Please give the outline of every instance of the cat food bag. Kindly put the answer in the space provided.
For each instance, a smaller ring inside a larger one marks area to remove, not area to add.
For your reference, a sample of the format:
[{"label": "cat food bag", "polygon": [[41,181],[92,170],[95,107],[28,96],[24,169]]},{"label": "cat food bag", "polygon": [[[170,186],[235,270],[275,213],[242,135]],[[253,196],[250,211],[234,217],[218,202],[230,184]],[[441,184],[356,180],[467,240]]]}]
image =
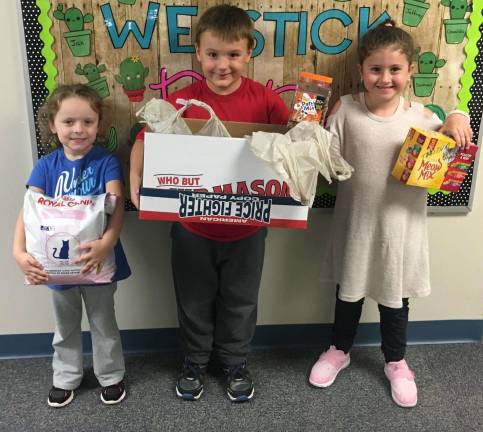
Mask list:
[{"label": "cat food bag", "polygon": [[48,285],[77,285],[111,283],[116,269],[114,250],[107,257],[100,272],[95,271],[85,274],[80,273],[84,263],[75,263],[81,254],[80,245],[101,238],[107,225],[107,217],[115,210],[116,196],[108,193],[92,196],[63,196],[55,199],[29,189],[26,193],[24,199],[24,220],[27,252],[33,256],[43,267],[49,276]]},{"label": "cat food bag", "polygon": [[406,184],[421,187],[438,189],[443,191],[458,192],[474,161],[478,147],[472,143],[468,149],[459,149],[452,138],[437,132],[414,128],[410,128],[409,132],[401,149],[392,173],[395,178]]}]

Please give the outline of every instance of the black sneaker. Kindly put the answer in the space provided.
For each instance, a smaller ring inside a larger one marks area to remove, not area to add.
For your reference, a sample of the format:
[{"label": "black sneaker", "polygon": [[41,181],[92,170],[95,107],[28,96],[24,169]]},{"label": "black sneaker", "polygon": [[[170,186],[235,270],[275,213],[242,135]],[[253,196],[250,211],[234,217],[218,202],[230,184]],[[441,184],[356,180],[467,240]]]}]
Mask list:
[{"label": "black sneaker", "polygon": [[201,396],[203,392],[204,382],[204,375],[206,371],[206,365],[200,365],[187,360],[185,360],[183,364],[181,373],[178,377],[176,387],[176,393],[178,397],[187,400],[198,400]]},{"label": "black sneaker", "polygon": [[101,400],[104,404],[111,405],[119,403],[126,397],[126,393],[123,381],[121,381],[118,383],[110,386],[102,387],[101,394]]},{"label": "black sneaker", "polygon": [[230,400],[234,402],[244,402],[250,400],[254,394],[254,386],[253,381],[247,368],[245,363],[224,368],[226,379],[225,384],[226,392]]},{"label": "black sneaker", "polygon": [[48,405],[52,407],[57,408],[63,407],[71,403],[74,398],[74,390],[66,390],[58,388],[53,386],[49,392],[48,399]]}]

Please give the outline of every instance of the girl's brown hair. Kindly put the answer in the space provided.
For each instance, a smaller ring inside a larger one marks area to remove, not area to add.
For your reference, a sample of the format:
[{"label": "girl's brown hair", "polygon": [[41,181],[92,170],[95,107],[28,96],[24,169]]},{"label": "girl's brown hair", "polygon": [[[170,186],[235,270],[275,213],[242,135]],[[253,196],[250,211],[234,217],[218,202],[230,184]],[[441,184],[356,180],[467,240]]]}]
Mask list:
[{"label": "girl's brown hair", "polygon": [[413,39],[410,34],[400,28],[396,27],[394,21],[390,20],[389,19],[375,28],[370,30],[362,36],[358,46],[358,54],[359,64],[362,65],[365,59],[371,55],[376,50],[388,47],[393,46],[397,49],[401,50],[406,57],[410,65],[413,62],[416,51]]},{"label": "girl's brown hair", "polygon": [[248,44],[248,49],[252,49],[256,43],[253,35],[254,27],[253,23],[247,13],[242,9],[233,5],[222,4],[207,9],[201,16],[195,30],[195,44],[199,45],[202,32],[210,31],[223,40],[230,42],[246,39]]},{"label": "girl's brown hair", "polygon": [[62,102],[66,99],[73,97],[78,97],[88,102],[92,110],[98,114],[99,118],[99,129],[103,115],[103,101],[97,91],[83,84],[66,84],[56,87],[47,98],[44,103],[40,108],[38,114],[38,123],[42,145],[47,152],[62,144],[58,140],[57,135],[50,130],[50,126],[54,121],[56,115],[60,108]]}]

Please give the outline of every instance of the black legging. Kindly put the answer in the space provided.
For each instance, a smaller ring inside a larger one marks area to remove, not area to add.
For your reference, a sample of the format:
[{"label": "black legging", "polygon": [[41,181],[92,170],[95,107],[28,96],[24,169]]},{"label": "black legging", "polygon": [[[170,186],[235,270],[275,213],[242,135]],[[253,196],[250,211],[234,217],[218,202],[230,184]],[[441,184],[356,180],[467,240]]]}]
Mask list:
[{"label": "black legging", "polygon": [[[403,306],[400,308],[391,308],[378,304],[380,315],[381,348],[386,362],[398,361],[404,358],[407,344],[407,330],[409,306],[408,305],[408,298],[402,298]],[[337,290],[336,298],[335,317],[332,333],[332,344],[338,349],[348,353],[352,347],[357,331],[362,309],[364,298],[356,302],[347,302],[339,299]]]}]

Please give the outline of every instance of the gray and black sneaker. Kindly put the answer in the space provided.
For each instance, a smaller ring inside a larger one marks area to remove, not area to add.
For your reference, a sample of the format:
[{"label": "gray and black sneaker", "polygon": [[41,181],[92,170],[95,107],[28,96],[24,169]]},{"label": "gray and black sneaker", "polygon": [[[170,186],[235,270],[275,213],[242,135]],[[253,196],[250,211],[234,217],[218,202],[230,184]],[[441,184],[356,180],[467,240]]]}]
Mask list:
[{"label": "gray and black sneaker", "polygon": [[225,385],[226,392],[230,400],[234,402],[242,402],[249,401],[254,396],[254,386],[253,381],[247,368],[245,362],[237,365],[225,367],[224,370],[226,378]]},{"label": "gray and black sneaker", "polygon": [[113,385],[102,387],[101,393],[100,397],[102,402],[107,405],[111,405],[119,403],[126,397],[126,393],[123,381],[121,381],[118,383]]},{"label": "gray and black sneaker", "polygon": [[176,392],[177,396],[183,399],[192,401],[197,400],[200,398],[203,392],[204,384],[204,375],[206,371],[206,365],[202,365],[194,363],[187,359],[183,363],[181,372],[178,377],[176,387]]},{"label": "gray and black sneaker", "polygon": [[48,399],[48,405],[55,408],[60,408],[65,406],[72,402],[74,398],[74,390],[66,390],[58,388],[53,386],[49,392]]}]

